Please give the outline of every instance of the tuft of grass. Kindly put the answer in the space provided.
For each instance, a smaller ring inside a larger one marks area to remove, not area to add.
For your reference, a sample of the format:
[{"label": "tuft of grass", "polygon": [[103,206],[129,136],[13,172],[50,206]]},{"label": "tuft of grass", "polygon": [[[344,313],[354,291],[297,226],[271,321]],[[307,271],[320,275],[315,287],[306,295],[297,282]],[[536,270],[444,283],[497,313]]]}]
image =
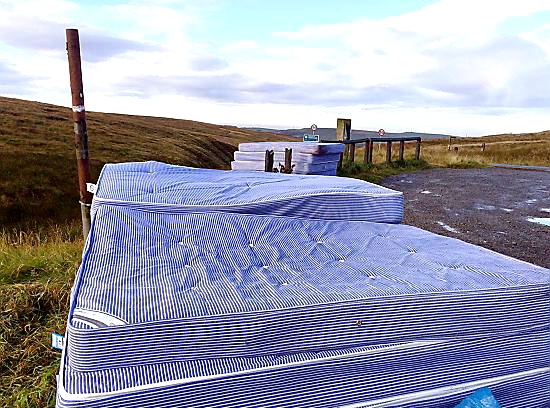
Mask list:
[{"label": "tuft of grass", "polygon": [[476,161],[468,160],[460,160],[458,161],[453,161],[447,164],[448,169],[449,168],[460,169],[479,168],[483,168],[488,166]]},{"label": "tuft of grass", "polygon": [[388,164],[361,164],[356,162],[344,161],[342,168],[338,171],[338,175],[340,176],[356,178],[368,181],[374,183],[379,183],[382,179],[391,175],[394,175],[406,172],[411,172],[429,168],[431,167],[426,161],[422,160],[410,159],[411,160],[395,161]]},{"label": "tuft of grass", "polygon": [[41,228],[35,231],[12,230],[8,231],[4,230],[0,234],[0,284],[35,282],[45,282],[53,280],[65,282],[73,276],[80,259],[83,243],[79,227],[74,224],[62,227],[54,226],[49,229]]},{"label": "tuft of grass", "polygon": [[49,281],[44,283],[33,283],[0,285],[0,377],[0,405],[8,407],[53,407],[55,402],[55,375],[59,368],[60,354],[49,347],[51,331],[63,333],[65,329],[65,317],[68,312],[70,288],[70,283]]},{"label": "tuft of grass", "polygon": [[39,227],[33,232],[13,229],[0,231],[0,406],[13,407],[53,407],[55,403],[55,377],[59,368],[60,354],[50,348],[52,330],[63,334],[65,330],[65,320],[68,313],[70,291],[75,272],[80,262],[83,241],[79,227],[74,225]]}]

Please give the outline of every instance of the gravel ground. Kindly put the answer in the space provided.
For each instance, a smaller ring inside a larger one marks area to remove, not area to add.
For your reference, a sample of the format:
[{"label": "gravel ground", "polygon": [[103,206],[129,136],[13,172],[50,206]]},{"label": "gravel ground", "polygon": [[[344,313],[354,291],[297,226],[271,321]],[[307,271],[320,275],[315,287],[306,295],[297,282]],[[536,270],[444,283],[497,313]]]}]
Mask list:
[{"label": "gravel ground", "polygon": [[550,223],[550,172],[518,170],[498,168],[485,168],[481,169],[434,169],[388,177],[380,184],[405,193],[405,224],[413,225],[438,234],[456,238],[538,265],[550,268],[550,226],[528,221],[533,218],[544,219],[539,221]]}]

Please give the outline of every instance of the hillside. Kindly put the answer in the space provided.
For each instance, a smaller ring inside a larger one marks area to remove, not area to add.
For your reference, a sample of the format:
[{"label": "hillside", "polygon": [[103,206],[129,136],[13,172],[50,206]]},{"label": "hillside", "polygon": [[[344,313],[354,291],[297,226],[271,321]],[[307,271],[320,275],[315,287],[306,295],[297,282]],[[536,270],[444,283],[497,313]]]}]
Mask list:
[{"label": "hillside", "polygon": [[[46,219],[57,222],[70,218],[77,219],[79,214],[73,129],[70,109],[42,103],[0,97],[0,227],[22,226]],[[87,119],[93,180],[97,177],[104,163],[145,160],[156,160],[191,166],[215,168],[228,168],[233,153],[240,142],[272,140],[288,140],[288,137],[227,126],[222,126],[186,120],[101,113],[87,112]]]}]

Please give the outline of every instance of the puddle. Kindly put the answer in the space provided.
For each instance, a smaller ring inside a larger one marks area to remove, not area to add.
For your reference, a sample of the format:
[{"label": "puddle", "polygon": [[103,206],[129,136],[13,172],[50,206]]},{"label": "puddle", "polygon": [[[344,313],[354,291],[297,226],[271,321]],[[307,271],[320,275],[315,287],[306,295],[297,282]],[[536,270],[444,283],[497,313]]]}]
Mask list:
[{"label": "puddle", "polygon": [[489,205],[478,205],[477,204],[476,209],[481,210],[495,210],[496,208],[495,206]]},{"label": "puddle", "polygon": [[446,230],[450,232],[456,233],[460,233],[459,231],[452,227],[440,221],[437,221],[437,224],[444,228]]},{"label": "puddle", "polygon": [[513,212],[515,210],[506,208],[500,208],[501,210],[506,212],[509,213]]},{"label": "puddle", "polygon": [[541,208],[539,209],[541,212],[545,212],[550,213],[550,208]]},{"label": "puddle", "polygon": [[526,200],[525,203],[532,204],[538,201],[537,199],[528,199],[530,200]]},{"label": "puddle", "polygon": [[506,235],[506,232],[501,231],[497,231],[497,234]]},{"label": "puddle", "polygon": [[432,192],[428,190],[424,190],[424,191],[419,192],[422,194],[432,194]]},{"label": "puddle", "polygon": [[550,227],[550,218],[541,218],[533,217],[529,217],[528,216],[527,221],[540,224],[546,226]]}]

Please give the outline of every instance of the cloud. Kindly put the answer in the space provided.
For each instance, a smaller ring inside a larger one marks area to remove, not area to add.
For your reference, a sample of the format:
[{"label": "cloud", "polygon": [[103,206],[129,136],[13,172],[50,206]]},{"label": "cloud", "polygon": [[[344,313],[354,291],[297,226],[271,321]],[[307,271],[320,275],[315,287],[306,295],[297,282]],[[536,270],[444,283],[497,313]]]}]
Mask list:
[{"label": "cloud", "polygon": [[[15,24],[5,24],[0,27],[0,41],[13,47],[21,48],[25,48],[37,51],[58,51],[63,50],[65,42],[65,33],[66,25],[58,23],[29,18],[28,20],[24,21],[19,20],[18,25],[23,24],[33,29],[21,31],[17,29]],[[154,47],[148,44],[108,35],[95,30],[79,29],[82,54],[82,58],[90,62],[97,62],[105,60],[118,55],[133,51],[139,51],[144,52],[154,50]]]},{"label": "cloud", "polygon": [[214,71],[223,69],[229,67],[228,62],[220,58],[209,56],[203,57],[198,57],[191,61],[191,66],[193,70],[200,71]]},{"label": "cloud", "polygon": [[[481,123],[480,117],[499,119],[485,121],[495,127],[505,116],[519,120],[521,109],[533,112],[550,107],[550,82],[546,79],[550,68],[550,29],[547,23],[530,26],[523,22],[521,32],[507,25],[514,16],[530,16],[550,8],[549,0],[483,0],[441,0],[411,13],[375,20],[352,16],[349,21],[336,24],[306,25],[293,32],[275,32],[268,38],[240,38],[233,32],[230,41],[220,36],[210,36],[214,23],[205,20],[211,15],[191,0],[181,0],[88,3],[59,0],[0,0],[0,53],[10,56],[10,64],[0,62],[0,75],[4,80],[0,92],[20,89],[32,82],[39,99],[54,103],[66,102],[67,62],[64,48],[66,27],[79,27],[86,94],[102,100],[97,106],[112,106],[116,109],[140,108],[140,113],[173,111],[160,103],[171,103],[178,107],[172,112],[192,112],[212,122],[253,115],[266,119],[271,113],[284,114],[296,122],[308,112],[323,116],[351,113],[363,118],[372,117],[370,113],[406,126],[430,118],[429,112],[438,112],[443,119],[437,125],[452,121],[452,115]],[[216,0],[210,0],[205,7],[215,7]],[[87,105],[94,104],[93,99],[88,97]],[[117,104],[106,101],[125,101]]]},{"label": "cloud", "polygon": [[0,78],[2,78],[2,81],[0,81],[0,94],[28,94],[32,89],[29,83],[31,79],[27,76],[22,74],[16,70],[10,67],[7,63],[0,61]]}]

